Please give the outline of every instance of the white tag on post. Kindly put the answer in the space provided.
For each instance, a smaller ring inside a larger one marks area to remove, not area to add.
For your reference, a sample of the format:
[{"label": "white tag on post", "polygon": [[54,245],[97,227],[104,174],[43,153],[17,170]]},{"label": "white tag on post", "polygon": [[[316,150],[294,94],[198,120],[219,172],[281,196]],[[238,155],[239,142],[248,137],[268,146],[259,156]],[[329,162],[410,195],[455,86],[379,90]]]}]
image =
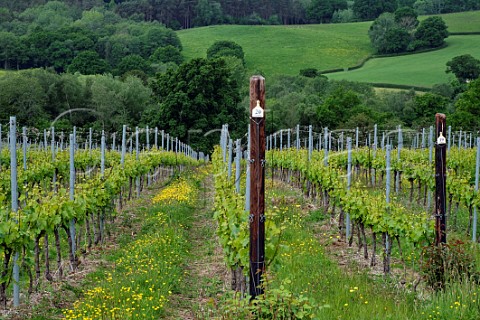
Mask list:
[{"label": "white tag on post", "polygon": [[446,139],[443,135],[442,132],[440,132],[440,136],[438,137],[437,142],[438,145],[442,145],[446,144]]},{"label": "white tag on post", "polygon": [[253,108],[252,113],[252,118],[264,118],[264,109],[260,107],[260,102],[261,101],[257,100],[257,104],[255,108]]}]

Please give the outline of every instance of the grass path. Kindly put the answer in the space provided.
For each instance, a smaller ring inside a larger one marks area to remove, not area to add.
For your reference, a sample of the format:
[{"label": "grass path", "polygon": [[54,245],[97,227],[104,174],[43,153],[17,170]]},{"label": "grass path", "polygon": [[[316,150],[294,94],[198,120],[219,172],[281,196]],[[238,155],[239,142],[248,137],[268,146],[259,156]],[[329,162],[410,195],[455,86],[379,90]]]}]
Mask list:
[{"label": "grass path", "polygon": [[107,233],[104,245],[92,249],[92,251],[79,257],[81,263],[77,272],[68,274],[63,281],[47,282],[42,284],[39,291],[34,293],[30,298],[30,303],[22,306],[17,313],[13,313],[8,319],[55,319],[60,318],[62,309],[71,307],[73,303],[83,296],[83,291],[93,286],[99,278],[105,278],[106,271],[112,269],[112,263],[111,259],[121,247],[133,240],[140,231],[142,218],[144,218],[151,203],[151,199],[159,186],[156,186],[151,188],[145,189],[139,198],[133,199],[125,204],[122,210],[118,212],[114,223],[107,226]]},{"label": "grass path", "polygon": [[171,298],[171,303],[167,311],[167,319],[202,319],[202,314],[206,311],[206,306],[216,300],[218,296],[227,291],[228,272],[223,261],[223,254],[221,248],[218,244],[218,239],[215,233],[216,227],[212,214],[213,199],[214,195],[213,192],[212,177],[210,176],[203,181],[191,227],[188,231],[188,237],[191,247],[191,253],[185,266],[185,277],[178,291]]},{"label": "grass path", "polygon": [[[28,319],[32,320],[65,318],[74,319],[204,319],[209,306],[227,291],[229,274],[225,266],[222,251],[218,244],[215,221],[212,216],[213,196],[212,177],[197,173],[188,173],[184,179],[169,181],[167,185],[155,185],[145,189],[140,198],[134,199],[125,205],[122,211],[118,213],[114,224],[110,226],[111,232],[104,245],[81,257],[82,262],[78,271],[66,277],[68,281],[48,283],[35,297],[35,303],[23,306],[9,317],[10,320]],[[157,204],[151,204],[159,199]]]}]

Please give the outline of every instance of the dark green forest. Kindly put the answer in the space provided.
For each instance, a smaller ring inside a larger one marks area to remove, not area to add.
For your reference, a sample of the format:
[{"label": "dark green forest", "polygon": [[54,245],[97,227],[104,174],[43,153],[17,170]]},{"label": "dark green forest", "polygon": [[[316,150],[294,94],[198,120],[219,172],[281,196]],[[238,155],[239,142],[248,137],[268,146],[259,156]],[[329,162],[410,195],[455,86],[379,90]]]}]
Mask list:
[{"label": "dark green forest", "polygon": [[[180,29],[217,24],[295,24],[341,22],[371,20],[377,18],[381,13],[394,11],[399,8],[407,6],[415,9],[418,14],[435,14],[475,10],[480,9],[480,3],[476,0],[358,0],[354,1],[338,0],[265,0],[261,1],[245,0],[67,0],[62,2],[72,7],[76,15],[80,15],[82,10],[89,10],[95,7],[104,7],[124,18],[128,18],[137,21],[157,21],[172,29]],[[47,0],[0,0],[0,7],[7,9],[2,14],[2,21],[12,20],[26,9],[45,4]]]}]

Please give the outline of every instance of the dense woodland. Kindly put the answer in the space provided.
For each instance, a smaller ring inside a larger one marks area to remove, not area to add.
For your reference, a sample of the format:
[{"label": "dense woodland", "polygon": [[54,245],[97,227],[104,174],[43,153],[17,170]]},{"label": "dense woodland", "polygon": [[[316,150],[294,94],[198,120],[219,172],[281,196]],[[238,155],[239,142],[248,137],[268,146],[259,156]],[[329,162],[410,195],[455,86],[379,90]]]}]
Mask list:
[{"label": "dense woodland", "polygon": [[[159,127],[202,150],[210,152],[218,137],[203,138],[206,133],[229,122],[232,135],[242,136],[246,126],[248,103],[248,80],[241,47],[229,41],[213,44],[206,53],[207,58],[184,61],[181,41],[170,27],[183,28],[218,23],[293,23],[330,22],[338,10],[354,10],[353,20],[374,19],[369,34],[374,48],[379,52],[398,52],[440,46],[448,35],[445,24],[437,16],[418,22],[419,1],[362,1],[348,2],[334,1],[197,1],[101,1],[95,0],[73,1],[0,1],[0,63],[4,70],[19,70],[0,73],[0,124],[6,124],[10,115],[16,115],[22,125],[42,129],[54,125],[59,130],[70,130],[72,126],[118,131],[122,125]],[[334,129],[359,127],[366,131],[376,123],[385,128],[401,124],[415,129],[429,124],[434,113],[440,111],[453,114],[450,121],[456,128],[480,128],[480,114],[478,110],[479,88],[480,61],[471,56],[450,62],[445,71],[455,73],[457,82],[436,85],[430,93],[418,96],[414,91],[378,94],[370,86],[356,83],[331,81],[311,70],[305,70],[295,77],[279,75],[269,79],[268,101],[271,120],[267,130],[272,131],[300,124]],[[431,1],[444,4],[436,12],[478,8],[478,1]],[[218,12],[213,15],[217,20],[201,20],[215,7]],[[367,14],[359,15],[360,4],[370,7]],[[323,9],[326,4],[332,16],[326,17]],[[426,6],[430,0],[420,1]],[[398,5],[411,5],[397,9]],[[257,21],[247,20],[255,16]]]},{"label": "dense woodland", "polygon": [[[418,14],[434,14],[475,10],[480,9],[480,2],[476,0],[355,0],[266,0],[262,1],[244,0],[67,0],[62,2],[72,7],[78,17],[83,10],[88,10],[94,7],[104,7],[124,18],[128,18],[138,21],[157,21],[173,29],[187,28],[217,24],[293,24],[343,22],[367,20],[372,20],[378,17],[382,12],[393,12],[398,8],[407,6],[415,9]],[[0,7],[7,9],[1,13],[1,21],[10,21],[15,18],[26,9],[45,4],[47,0],[20,0],[16,1],[0,0]]]}]

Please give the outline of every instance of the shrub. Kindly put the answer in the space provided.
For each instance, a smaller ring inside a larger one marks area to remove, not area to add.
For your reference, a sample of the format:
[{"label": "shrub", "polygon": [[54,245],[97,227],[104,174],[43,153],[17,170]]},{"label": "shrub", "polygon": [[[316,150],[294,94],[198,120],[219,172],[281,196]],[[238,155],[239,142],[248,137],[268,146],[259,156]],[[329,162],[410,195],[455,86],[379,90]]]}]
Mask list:
[{"label": "shrub", "polygon": [[243,64],[245,63],[244,58],[244,52],[242,47],[233,41],[222,40],[224,41],[217,41],[211,46],[207,50],[207,58],[212,59],[221,57],[226,56],[232,56],[237,58],[241,60]]},{"label": "shrub", "polygon": [[[203,319],[219,319],[215,316],[221,316],[221,319],[227,320],[234,319],[276,319],[280,320],[295,319],[308,319],[315,318],[315,314],[319,309],[328,307],[328,305],[322,307],[318,306],[315,302],[303,296],[299,296],[291,292],[282,285],[278,288],[270,288],[268,284],[265,293],[252,300],[247,296],[243,298],[237,294],[230,295],[224,298],[219,304],[213,305],[211,310],[208,310],[208,316],[202,314]],[[287,282],[290,280],[284,280]]]},{"label": "shrub", "polygon": [[436,290],[442,290],[448,282],[462,281],[466,279],[477,281],[478,275],[475,264],[474,256],[469,252],[469,248],[464,242],[457,240],[450,244],[445,244],[438,246],[429,246],[424,248],[423,252],[424,260],[421,269],[422,273],[427,284]]},{"label": "shrub", "polygon": [[314,78],[318,76],[319,74],[318,70],[315,68],[306,68],[308,69],[304,69],[300,70],[300,75],[305,77]]}]

